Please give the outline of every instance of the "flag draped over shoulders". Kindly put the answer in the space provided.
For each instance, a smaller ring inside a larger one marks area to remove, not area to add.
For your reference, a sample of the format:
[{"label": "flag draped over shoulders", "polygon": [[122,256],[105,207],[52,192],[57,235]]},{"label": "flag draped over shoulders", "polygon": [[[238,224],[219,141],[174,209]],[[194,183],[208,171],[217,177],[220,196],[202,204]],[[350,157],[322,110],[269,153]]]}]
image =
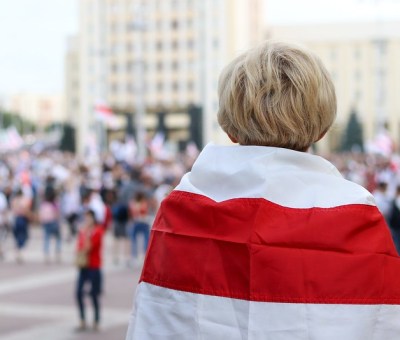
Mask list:
[{"label": "flag draped over shoulders", "polygon": [[263,339],[319,339],[362,340],[400,339],[400,259],[397,255],[388,229],[369,192],[359,186],[344,179],[332,164],[317,156],[279,148],[248,146],[229,147],[209,145],[203,150],[190,173],[186,174],[176,189],[163,201],[152,230],[149,247],[136,296],[127,339],[244,339],[248,340]]}]

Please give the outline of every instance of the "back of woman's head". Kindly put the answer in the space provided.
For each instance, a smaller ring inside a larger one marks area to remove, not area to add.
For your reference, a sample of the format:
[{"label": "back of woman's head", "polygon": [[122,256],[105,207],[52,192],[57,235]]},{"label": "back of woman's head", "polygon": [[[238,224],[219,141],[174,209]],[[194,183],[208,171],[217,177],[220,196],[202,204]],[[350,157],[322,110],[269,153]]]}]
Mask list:
[{"label": "back of woman's head", "polygon": [[258,145],[282,147],[302,151],[321,138],[331,126],[336,116],[336,97],[333,83],[327,71],[318,57],[304,48],[281,42],[268,41],[241,55],[232,61],[222,72],[219,82],[219,104],[218,121],[225,132],[233,139],[243,145]]}]

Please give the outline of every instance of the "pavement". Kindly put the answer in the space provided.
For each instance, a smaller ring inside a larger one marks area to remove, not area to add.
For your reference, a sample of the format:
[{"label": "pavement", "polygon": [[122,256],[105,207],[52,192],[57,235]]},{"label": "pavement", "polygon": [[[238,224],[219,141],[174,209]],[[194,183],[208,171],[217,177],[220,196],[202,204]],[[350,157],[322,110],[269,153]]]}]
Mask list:
[{"label": "pavement", "polygon": [[[121,340],[125,339],[129,316],[132,306],[134,294],[140,273],[140,266],[127,266],[125,262],[117,265],[112,263],[111,254],[112,239],[111,235],[106,235],[105,240],[103,277],[104,281],[104,293],[101,301],[102,309],[100,330],[96,332],[89,330],[81,333],[74,331],[79,322],[78,313],[74,295],[77,273],[73,263],[75,242],[63,243],[62,262],[58,263],[45,264],[42,249],[42,232],[40,228],[32,227],[30,239],[24,254],[24,264],[16,264],[15,259],[12,236],[8,237],[5,246],[5,259],[0,262],[0,340],[104,340]],[[92,319],[93,311],[89,298],[86,302],[88,321]]]}]

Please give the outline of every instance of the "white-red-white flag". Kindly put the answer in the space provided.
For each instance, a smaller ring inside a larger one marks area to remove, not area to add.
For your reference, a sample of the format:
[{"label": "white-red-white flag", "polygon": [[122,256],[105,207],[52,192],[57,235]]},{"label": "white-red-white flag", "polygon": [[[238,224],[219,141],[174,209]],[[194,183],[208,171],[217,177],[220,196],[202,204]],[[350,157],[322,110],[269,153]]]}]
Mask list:
[{"label": "white-red-white flag", "polygon": [[161,132],[157,132],[151,140],[149,144],[149,148],[153,156],[157,157],[163,153],[164,149],[165,135]]},{"label": "white-red-white flag", "polygon": [[179,185],[162,203],[151,232],[150,242],[138,288],[127,336],[128,340],[165,339],[245,339],[249,340],[270,339],[291,340],[295,339],[342,340],[368,339],[375,340],[400,338],[400,259],[397,254],[388,228],[370,193],[360,186],[344,179],[332,164],[317,156],[280,148],[253,146],[207,146],[200,155],[189,174],[185,175]]},{"label": "white-red-white flag", "polygon": [[95,114],[96,119],[104,124],[108,127],[114,129],[118,128],[118,119],[117,117],[110,107],[106,104],[102,102],[97,102],[99,103],[96,103],[94,108]]}]

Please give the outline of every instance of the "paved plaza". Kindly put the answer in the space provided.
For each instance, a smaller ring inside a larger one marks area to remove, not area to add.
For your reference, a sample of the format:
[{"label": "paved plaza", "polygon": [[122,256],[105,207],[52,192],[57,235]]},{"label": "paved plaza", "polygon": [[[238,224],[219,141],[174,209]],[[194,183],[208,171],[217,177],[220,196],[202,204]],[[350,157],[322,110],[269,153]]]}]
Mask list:
[{"label": "paved plaza", "polygon": [[[140,274],[140,268],[127,267],[125,264],[115,265],[111,263],[111,236],[107,235],[105,241],[104,293],[102,299],[102,318],[100,332],[87,331],[80,333],[75,332],[75,328],[78,324],[78,312],[75,302],[74,294],[77,271],[73,264],[75,242],[64,243],[62,264],[45,264],[43,259],[42,246],[42,233],[38,227],[31,231],[31,237],[25,254],[25,262],[17,265],[14,260],[13,243],[10,236],[6,245],[7,253],[5,261],[0,262],[0,340],[47,340],[104,339],[111,340],[124,339],[135,288]],[[92,310],[90,300],[86,299],[88,322],[92,319]]]}]

